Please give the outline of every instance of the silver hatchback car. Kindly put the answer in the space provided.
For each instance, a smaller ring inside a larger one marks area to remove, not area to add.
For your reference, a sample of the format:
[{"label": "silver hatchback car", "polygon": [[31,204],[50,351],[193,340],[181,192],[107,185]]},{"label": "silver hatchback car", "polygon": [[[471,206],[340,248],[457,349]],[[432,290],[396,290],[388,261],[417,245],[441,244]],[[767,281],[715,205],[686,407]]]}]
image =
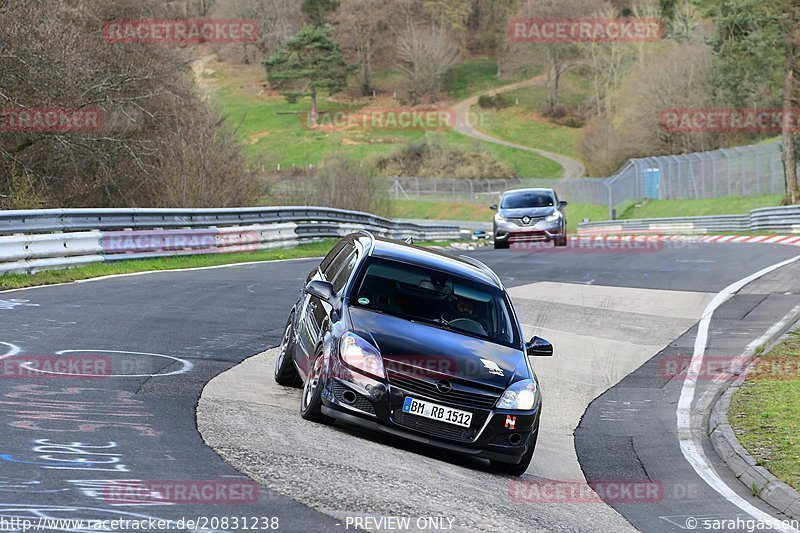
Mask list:
[{"label": "silver hatchback car", "polygon": [[568,242],[566,216],[564,210],[568,202],[559,200],[554,190],[547,188],[512,189],[503,193],[499,204],[489,206],[498,213],[494,216],[493,231],[495,248],[508,248],[511,243],[552,242],[559,247],[567,246]]}]

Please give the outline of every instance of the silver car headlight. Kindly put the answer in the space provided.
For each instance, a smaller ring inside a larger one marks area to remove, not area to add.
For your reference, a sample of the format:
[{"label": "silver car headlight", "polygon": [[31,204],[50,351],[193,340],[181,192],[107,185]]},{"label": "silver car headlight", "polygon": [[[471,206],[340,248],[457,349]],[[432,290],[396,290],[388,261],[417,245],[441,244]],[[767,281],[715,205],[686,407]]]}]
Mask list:
[{"label": "silver car headlight", "polygon": [[525,379],[517,382],[508,387],[497,402],[497,408],[501,409],[524,410],[531,410],[535,406],[538,389],[536,382],[531,379]]},{"label": "silver car headlight", "polygon": [[506,221],[507,219],[498,213],[499,214],[495,214],[494,219],[497,222],[501,223]]},{"label": "silver car headlight", "polygon": [[561,217],[561,215],[559,211],[555,211],[555,212],[545,218],[546,221],[551,222],[558,221]]}]

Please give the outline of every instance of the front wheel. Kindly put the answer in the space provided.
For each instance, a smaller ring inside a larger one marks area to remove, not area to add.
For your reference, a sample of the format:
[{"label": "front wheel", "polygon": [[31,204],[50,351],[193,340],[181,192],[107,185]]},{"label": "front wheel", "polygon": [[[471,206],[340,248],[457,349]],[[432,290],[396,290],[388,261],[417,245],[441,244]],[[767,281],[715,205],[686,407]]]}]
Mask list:
[{"label": "front wheel", "polygon": [[554,243],[555,247],[566,247],[568,244],[568,237],[565,235],[561,236],[559,236],[555,238]]},{"label": "front wheel", "polygon": [[323,372],[324,358],[322,350],[318,349],[303,387],[301,399],[301,415],[303,419],[316,422],[325,423],[331,423],[333,419],[321,413],[322,401],[322,391],[324,387],[323,376]]},{"label": "front wheel", "polygon": [[507,241],[504,242],[495,240],[494,243],[494,249],[508,249],[509,247],[509,242]]},{"label": "front wheel", "polygon": [[491,460],[490,465],[491,470],[496,473],[507,474],[515,476],[520,476],[526,473],[532,460],[538,437],[538,429],[533,437],[528,450],[522,457],[520,463],[516,464],[507,463]]},{"label": "front wheel", "polygon": [[294,312],[289,317],[282,339],[274,370],[274,378],[277,383],[284,386],[298,387],[301,385],[301,381],[293,362],[294,354],[295,350],[293,324]]}]

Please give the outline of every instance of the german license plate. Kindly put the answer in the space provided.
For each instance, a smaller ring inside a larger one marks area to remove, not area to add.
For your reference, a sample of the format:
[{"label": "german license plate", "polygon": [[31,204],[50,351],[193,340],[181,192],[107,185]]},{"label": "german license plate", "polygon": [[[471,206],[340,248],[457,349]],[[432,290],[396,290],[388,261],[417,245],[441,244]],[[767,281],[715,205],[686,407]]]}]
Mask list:
[{"label": "german license plate", "polygon": [[406,397],[402,409],[403,412],[463,427],[470,427],[472,418],[472,413],[443,406],[409,397]]}]

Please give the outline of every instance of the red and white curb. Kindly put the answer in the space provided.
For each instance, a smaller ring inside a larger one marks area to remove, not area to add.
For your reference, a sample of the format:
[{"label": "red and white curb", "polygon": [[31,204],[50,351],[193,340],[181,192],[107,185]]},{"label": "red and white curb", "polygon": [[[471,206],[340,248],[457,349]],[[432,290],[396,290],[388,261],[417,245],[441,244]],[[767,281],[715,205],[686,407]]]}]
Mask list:
[{"label": "red and white curb", "polygon": [[710,236],[684,235],[601,235],[579,234],[571,236],[571,238],[583,241],[639,242],[675,242],[698,243],[748,243],[781,244],[787,245],[800,246],[800,236],[783,235],[742,236],[731,235],[725,236],[716,235]]}]

